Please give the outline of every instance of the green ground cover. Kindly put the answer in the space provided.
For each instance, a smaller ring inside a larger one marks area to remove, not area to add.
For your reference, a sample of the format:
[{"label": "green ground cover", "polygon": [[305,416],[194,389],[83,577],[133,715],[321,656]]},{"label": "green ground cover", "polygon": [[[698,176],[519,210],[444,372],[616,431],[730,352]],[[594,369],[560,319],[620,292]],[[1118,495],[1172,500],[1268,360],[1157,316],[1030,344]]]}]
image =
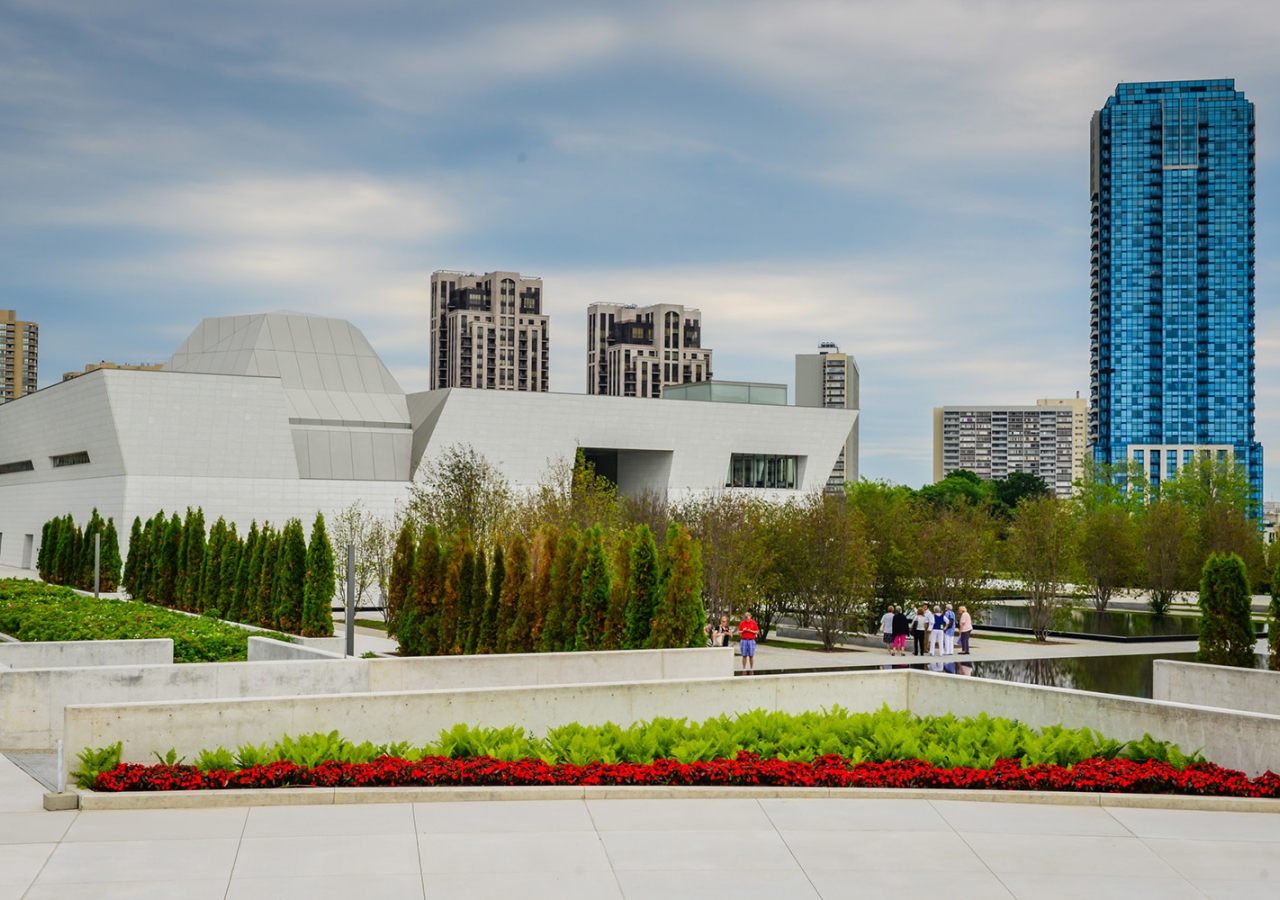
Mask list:
[{"label": "green ground cover", "polygon": [[[174,663],[244,661],[247,657],[247,642],[250,632],[210,617],[196,617],[141,602],[81,596],[68,588],[26,580],[0,579],[0,631],[24,641],[79,641],[169,638],[174,641]],[[287,636],[272,632],[255,632],[260,636],[291,641]]]},{"label": "green ground cover", "polygon": [[[820,756],[836,753],[854,763],[921,759],[935,766],[988,768],[1001,759],[1017,759],[1025,766],[1039,764],[1074,765],[1088,759],[1157,760],[1180,768],[1203,759],[1195,752],[1188,754],[1175,745],[1150,738],[1127,742],[1110,739],[1087,728],[1075,730],[1057,726],[1035,729],[1017,721],[999,717],[918,716],[884,707],[877,711],[854,713],[835,706],[831,711],[791,714],[761,710],[694,723],[681,719],[659,718],[622,727],[611,723],[587,727],[576,723],[549,730],[544,737],[532,736],[519,727],[485,728],[459,724],[418,748],[406,743],[376,745],[368,741],[357,745],[334,732],[283,738],[275,743],[203,750],[192,763],[203,771],[237,771],[284,760],[309,768],[326,762],[367,763],[386,756],[412,760],[428,757],[465,758],[486,757],[509,762],[531,759],[582,766],[593,762],[650,764],[656,759],[673,759],[683,763],[735,758],[740,751],[782,761],[809,762]],[[90,786],[99,771],[111,771],[119,762],[119,746],[80,753],[82,783]],[[172,751],[159,761],[172,765],[181,762]]]}]

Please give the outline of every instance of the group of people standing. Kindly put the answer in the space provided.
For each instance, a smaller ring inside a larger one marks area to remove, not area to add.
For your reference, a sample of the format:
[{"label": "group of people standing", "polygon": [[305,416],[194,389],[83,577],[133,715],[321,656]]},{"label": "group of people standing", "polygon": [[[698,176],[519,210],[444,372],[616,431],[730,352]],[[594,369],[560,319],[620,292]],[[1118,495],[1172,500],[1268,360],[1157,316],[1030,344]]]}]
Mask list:
[{"label": "group of people standing", "polygon": [[913,638],[914,656],[954,656],[957,632],[960,640],[960,655],[970,655],[970,638],[973,628],[972,618],[965,606],[960,606],[957,613],[949,603],[944,609],[936,606],[931,610],[923,604],[911,612],[904,612],[901,606],[890,606],[881,621],[884,641],[890,655],[906,655],[906,643],[908,636]]}]

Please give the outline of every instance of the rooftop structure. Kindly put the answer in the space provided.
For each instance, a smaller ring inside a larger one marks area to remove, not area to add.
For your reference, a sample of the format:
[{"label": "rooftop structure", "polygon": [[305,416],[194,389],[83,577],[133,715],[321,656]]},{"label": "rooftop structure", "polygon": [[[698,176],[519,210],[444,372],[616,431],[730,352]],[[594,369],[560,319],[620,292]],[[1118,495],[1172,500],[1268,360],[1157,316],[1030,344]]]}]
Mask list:
[{"label": "rooftop structure", "polygon": [[756,404],[786,406],[787,402],[787,384],[782,384],[723,381],[715,381],[667,386],[663,391],[663,399]]},{"label": "rooftop structure", "polygon": [[159,371],[164,368],[164,364],[119,364],[105,360],[95,364],[87,364],[82,372],[72,371],[63,373],[62,380],[67,381],[87,373],[101,369],[112,369],[132,371]]}]

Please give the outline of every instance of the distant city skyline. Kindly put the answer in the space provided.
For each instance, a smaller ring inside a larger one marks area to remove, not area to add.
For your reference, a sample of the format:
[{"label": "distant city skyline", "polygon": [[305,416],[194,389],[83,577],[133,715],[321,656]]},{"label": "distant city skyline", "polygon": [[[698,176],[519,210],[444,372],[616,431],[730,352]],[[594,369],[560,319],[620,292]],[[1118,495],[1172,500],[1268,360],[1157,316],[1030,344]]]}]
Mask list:
[{"label": "distant city skyline", "polygon": [[[1280,447],[1280,201],[1280,85],[1280,19],[1268,2],[1004,4],[998,13],[965,2],[749,5],[699,1],[589,8],[570,2],[403,7],[323,5],[299,21],[294,7],[265,2],[246,10],[196,0],[179,8],[127,4],[12,6],[0,10],[0,40],[14,73],[0,103],[8,130],[0,148],[0,304],[41,325],[41,385],[96,360],[162,360],[205,317],[292,309],[349,318],[367,334],[406,390],[429,386],[430,272],[443,267],[483,272],[497,265],[543,277],[552,333],[550,391],[585,391],[586,309],[591,303],[677,303],[702,310],[718,378],[794,384],[794,356],[831,339],[855,354],[861,369],[860,473],[919,486],[931,478],[931,410],[937,406],[1089,394],[1088,118],[1119,82],[1231,77],[1257,106],[1257,440]],[[474,47],[512,47],[477,66]],[[1276,455],[1266,484],[1280,486]]]}]

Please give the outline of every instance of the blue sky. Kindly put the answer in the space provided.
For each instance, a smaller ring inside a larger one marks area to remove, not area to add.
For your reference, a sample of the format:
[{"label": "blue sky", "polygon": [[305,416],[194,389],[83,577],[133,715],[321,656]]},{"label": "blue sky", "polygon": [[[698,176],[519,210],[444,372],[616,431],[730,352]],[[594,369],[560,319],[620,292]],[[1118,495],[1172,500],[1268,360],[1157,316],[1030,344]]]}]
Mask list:
[{"label": "blue sky", "polygon": [[1231,76],[1258,108],[1257,433],[1269,452],[1266,499],[1280,489],[1280,322],[1275,295],[1280,283],[1280,14],[1270,2],[929,3],[735,2],[560,3],[78,2],[0,0],[0,305],[41,323],[41,386],[90,361],[164,361],[202,317],[288,308],[346,317],[362,328],[407,390],[426,388],[429,272],[506,268],[542,276],[552,322],[553,390],[581,392],[585,385],[585,306],[592,301],[677,301],[700,307],[718,378],[793,382],[793,356],[829,339],[857,355],[863,376],[862,473],[917,485],[931,477],[931,407],[950,403],[1015,403],[1088,391],[1088,119],[1119,82]]}]

